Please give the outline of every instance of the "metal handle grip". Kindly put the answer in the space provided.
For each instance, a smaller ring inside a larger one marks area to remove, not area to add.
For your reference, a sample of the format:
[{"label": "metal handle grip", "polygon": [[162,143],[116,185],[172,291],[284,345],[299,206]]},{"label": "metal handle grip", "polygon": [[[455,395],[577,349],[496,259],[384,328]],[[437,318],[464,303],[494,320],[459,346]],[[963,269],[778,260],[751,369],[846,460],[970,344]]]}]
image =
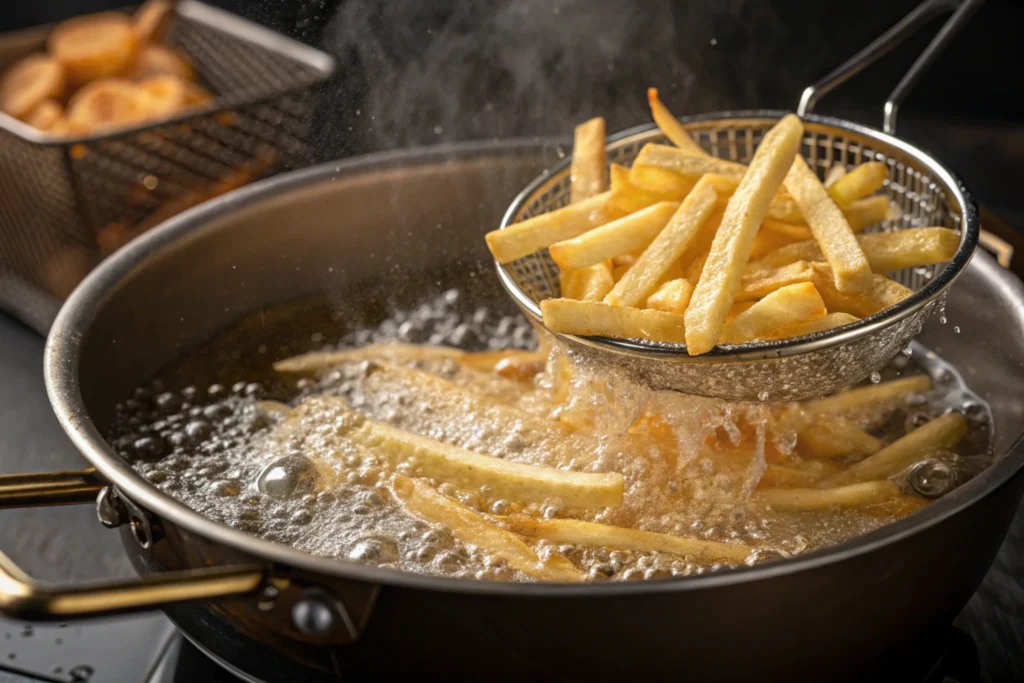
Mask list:
[{"label": "metal handle grip", "polygon": [[934,17],[953,11],[952,16],[940,30],[890,94],[884,106],[883,131],[895,135],[899,108],[930,66],[968,21],[985,0],[926,0],[891,28],[819,81],[804,89],[796,112],[801,116],[811,112],[819,99],[892,50]]},{"label": "metal handle grip", "polygon": [[[0,614],[13,618],[34,621],[56,621],[121,613],[145,611],[174,603],[246,595],[260,590],[269,578],[266,569],[259,565],[207,568],[191,571],[171,572],[139,579],[104,582],[77,586],[59,586],[42,584],[29,577],[7,556],[0,552]],[[106,484],[93,468],[78,471],[0,476],[0,509],[40,506],[93,503]]]}]

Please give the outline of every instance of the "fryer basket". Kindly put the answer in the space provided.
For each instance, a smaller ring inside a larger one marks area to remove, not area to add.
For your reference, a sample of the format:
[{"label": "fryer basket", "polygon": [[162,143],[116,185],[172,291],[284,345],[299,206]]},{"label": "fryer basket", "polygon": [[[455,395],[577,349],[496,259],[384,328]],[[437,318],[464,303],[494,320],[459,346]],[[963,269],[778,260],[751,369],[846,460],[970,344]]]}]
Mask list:
[{"label": "fryer basket", "polygon": [[[173,214],[214,195],[275,172],[308,164],[311,155],[306,139],[313,112],[314,86],[334,73],[334,60],[329,55],[221,10],[190,0],[177,3],[166,42],[190,58],[199,82],[214,94],[212,102],[167,119],[95,135],[62,138],[37,130],[0,112],[0,305],[45,334],[62,301],[93,266],[132,237]],[[0,54],[10,61],[43,46],[48,30],[36,29],[0,37]]]}]

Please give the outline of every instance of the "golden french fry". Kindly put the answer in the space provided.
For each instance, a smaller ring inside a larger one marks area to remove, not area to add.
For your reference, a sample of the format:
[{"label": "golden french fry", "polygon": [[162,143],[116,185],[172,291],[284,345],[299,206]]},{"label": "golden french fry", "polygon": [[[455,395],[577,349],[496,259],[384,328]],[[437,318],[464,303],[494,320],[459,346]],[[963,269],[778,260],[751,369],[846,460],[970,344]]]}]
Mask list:
[{"label": "golden french fry", "polygon": [[859,507],[883,502],[900,495],[899,487],[889,481],[869,481],[835,488],[821,489],[810,488],[802,489],[798,488],[766,489],[756,492],[754,498],[776,510],[793,511],[819,510],[839,508]]},{"label": "golden french fry", "polygon": [[650,87],[647,92],[649,105],[653,120],[659,128],[671,142],[681,149],[695,155],[706,155],[706,151],[691,138],[678,120],[660,100],[657,88]]},{"label": "golden french fry", "polygon": [[845,166],[839,163],[835,163],[827,172],[823,183],[826,188],[830,188],[841,179],[846,176],[847,172]]},{"label": "golden french fry", "polygon": [[951,412],[940,416],[921,426],[874,454],[826,480],[827,484],[837,486],[890,477],[902,471],[914,463],[950,449],[961,439],[966,431],[966,420],[963,415],[957,412]]},{"label": "golden french fry", "polygon": [[66,85],[66,77],[64,68],[60,62],[49,55],[41,54],[32,54],[18,61],[6,70],[0,80],[0,109],[13,117],[24,119],[41,104],[48,100],[58,100],[63,96]]},{"label": "golden french fry", "polygon": [[900,214],[899,208],[892,204],[886,196],[872,196],[856,201],[843,212],[852,230],[856,233],[862,232],[866,228],[886,220],[895,220],[899,218]]},{"label": "golden french fry", "polygon": [[735,298],[737,302],[761,299],[773,292],[787,286],[812,281],[814,272],[806,261],[798,261],[775,269],[764,269],[756,270],[745,273],[741,281],[741,286]]},{"label": "golden french fry", "polygon": [[882,275],[873,275],[871,287],[866,291],[858,293],[845,293],[837,291],[831,269],[827,264],[815,262],[810,265],[815,270],[814,281],[830,312],[842,312],[861,317],[867,317],[896,304],[912,294],[912,290]]},{"label": "golden french fry", "polygon": [[560,277],[563,297],[587,301],[599,301],[603,299],[615,284],[612,270],[607,261],[580,269],[560,272]]},{"label": "golden french fry", "polygon": [[660,172],[674,176],[683,181],[681,189],[675,182],[665,183],[650,182],[648,186],[637,185],[631,182],[631,170],[613,163],[611,170],[612,205],[624,215],[635,212],[661,201],[682,201],[693,187],[693,183],[685,177],[653,167],[646,167],[649,171]]},{"label": "golden french fry", "polygon": [[512,355],[500,360],[494,365],[493,372],[500,377],[517,381],[529,381],[545,370],[548,354],[539,352],[527,352],[517,355]]},{"label": "golden french fry", "polygon": [[607,192],[548,213],[538,215],[502,229],[489,232],[485,237],[491,253],[499,263],[507,263],[550,246],[556,243],[576,237],[605,223],[609,217],[609,202],[612,192]]},{"label": "golden french fry", "polygon": [[273,363],[273,369],[277,372],[291,374],[318,374],[335,368],[344,363],[371,359],[395,363],[406,363],[414,361],[451,359],[458,360],[464,356],[465,352],[452,347],[397,343],[398,342],[375,344],[359,348],[325,352],[313,352],[287,358]]},{"label": "golden french fry", "polygon": [[612,276],[614,281],[617,282],[627,273],[632,266],[632,264],[627,263],[623,263],[616,266],[612,269]]},{"label": "golden french fry", "polygon": [[103,129],[138,124],[151,116],[152,97],[138,85],[130,81],[113,78],[106,78],[89,83],[82,87],[70,98],[67,108],[67,120],[72,132],[85,133]]},{"label": "golden french fry", "polygon": [[726,319],[726,324],[731,322],[742,313],[751,307],[757,302],[753,301],[745,301],[741,302],[735,302],[731,307]]},{"label": "golden french fry", "polygon": [[[873,233],[857,236],[858,240],[872,270],[877,273],[882,273],[949,261],[959,247],[960,237],[955,231],[940,227],[925,227],[887,232]],[[787,244],[749,264],[747,270],[748,274],[761,269],[773,269],[798,261],[823,261],[824,257],[818,244],[812,240]]]},{"label": "golden french fry", "polygon": [[844,313],[830,313],[820,318],[782,328],[767,336],[768,339],[776,339],[793,338],[829,330],[857,322],[860,318]]},{"label": "golden french fry", "polygon": [[761,230],[779,233],[793,240],[805,240],[812,239],[813,235],[810,229],[805,225],[798,225],[768,218],[762,223]]},{"label": "golden french fry", "polygon": [[596,264],[616,256],[638,249],[646,248],[657,235],[663,230],[678,207],[678,202],[660,202],[651,206],[608,223],[573,238],[561,241],[550,245],[549,250],[552,258],[560,268],[572,270]]},{"label": "golden french fry", "polygon": [[696,177],[683,175],[660,167],[634,163],[629,171],[628,181],[634,186],[652,193],[675,197],[680,201],[691,191],[697,181]]},{"label": "golden french fry", "polygon": [[822,317],[826,314],[825,304],[812,283],[807,282],[784,287],[769,294],[724,326],[721,335],[721,342],[729,344],[736,344],[764,338],[779,329],[809,320]]},{"label": "golden french fry", "polygon": [[193,68],[187,59],[182,55],[162,45],[151,44],[145,46],[139,53],[129,74],[132,79],[141,80],[155,76],[172,75],[189,82],[194,76]]},{"label": "golden french fry", "polygon": [[623,478],[619,473],[584,473],[512,462],[508,460],[484,455],[397,428],[389,424],[368,419],[361,413],[339,404],[340,400],[323,397],[317,400],[307,399],[296,410],[300,417],[324,406],[326,401],[331,401],[330,410],[342,417],[337,422],[336,436],[346,439],[360,448],[372,450],[392,470],[404,462],[414,461],[415,476],[440,479],[461,488],[474,490],[487,485],[500,497],[521,502],[541,502],[554,498],[571,508],[591,508],[614,507],[622,504]]},{"label": "golden french fry", "polygon": [[833,271],[836,289],[843,293],[863,292],[872,286],[872,273],[862,249],[842,212],[802,157],[796,156],[785,180],[786,187],[793,196],[807,221],[809,227]]},{"label": "golden french fry", "polygon": [[707,173],[729,176],[742,177],[746,172],[748,168],[741,164],[720,159],[702,154],[697,154],[675,147],[649,143],[641,149],[634,161],[634,166],[656,166],[686,176],[690,176],[695,180]]},{"label": "golden french fry", "polygon": [[652,294],[646,299],[646,308],[680,314],[684,314],[693,292],[693,286],[689,281],[683,278],[677,278],[664,283]]},{"label": "golden french fry", "polygon": [[868,427],[875,426],[895,405],[905,402],[908,396],[927,393],[933,388],[929,375],[916,375],[886,382],[865,385],[861,387],[840,392],[831,396],[807,402],[803,409],[812,416],[841,415],[853,420],[862,426]]},{"label": "golden french fry", "polygon": [[758,484],[759,489],[788,488],[800,488],[811,487],[834,471],[836,466],[825,461],[803,461],[801,467],[771,463],[767,464],[765,471]]},{"label": "golden french fry", "polygon": [[584,302],[567,299],[549,299],[541,302],[544,324],[551,332],[564,334],[611,337],[629,339],[646,339],[665,342],[682,342],[685,336],[683,316],[663,311],[628,307],[615,307],[599,302]]},{"label": "golden french fry", "polygon": [[401,476],[395,476],[391,490],[407,512],[418,519],[441,526],[451,531],[456,538],[468,544],[482,548],[504,560],[511,567],[535,579],[557,581],[581,581],[586,577],[561,554],[553,553],[545,560],[532,548],[515,535],[489,522],[483,515],[444,496],[423,482]]},{"label": "golden french fry", "polygon": [[605,298],[605,303],[621,306],[639,306],[650,297],[665,274],[679,259],[697,236],[715,208],[716,195],[710,184],[701,180],[679,206],[665,227],[654,239],[622,279],[618,281]]},{"label": "golden french fry", "polygon": [[745,545],[704,540],[570,519],[540,520],[523,516],[516,516],[502,520],[505,527],[521,535],[554,543],[610,548],[638,552],[660,552],[682,556],[691,555],[700,561],[739,564],[744,562],[753,550]]},{"label": "golden french fry", "polygon": [[849,207],[854,201],[871,195],[882,187],[887,176],[887,169],[885,164],[880,162],[867,162],[858,166],[838,180],[828,189],[828,193],[839,207],[844,208]]},{"label": "golden french fry", "polygon": [[760,262],[771,254],[793,243],[793,238],[787,234],[773,230],[759,229],[756,235],[751,248],[749,259],[753,262]]},{"label": "golden french fry", "polygon": [[839,416],[833,416],[827,419],[813,420],[798,430],[798,451],[807,456],[819,458],[841,458],[865,456],[877,452],[883,445],[882,441],[863,430],[851,421]]},{"label": "golden french fry", "polygon": [[727,315],[739,287],[745,265],[748,260],[758,228],[766,215],[768,207],[798,151],[803,129],[797,116],[787,115],[766,134],[738,188],[728,202],[720,225],[713,241],[710,253],[686,313],[686,338],[688,351],[692,356],[709,352],[718,342]]},{"label": "golden french fry", "polygon": [[[767,216],[772,219],[793,224],[801,224],[805,222],[797,204],[784,188],[776,194],[768,208]],[[731,176],[709,173],[704,176],[713,186],[721,201],[726,200],[735,192],[739,184],[741,176]],[[803,239],[808,239],[809,231]]]},{"label": "golden french fry", "polygon": [[605,140],[605,120],[601,117],[596,117],[576,126],[574,133],[574,142],[571,169],[570,193],[572,203],[593,197],[607,189],[606,153]]},{"label": "golden french fry", "polygon": [[126,73],[134,60],[139,45],[129,16],[115,12],[102,12],[73,18],[61,23],[51,32],[47,43],[49,53],[63,65],[71,80],[78,83],[85,83],[97,79],[113,77]]},{"label": "golden french fry", "polygon": [[643,249],[639,249],[612,257],[610,261],[613,267],[623,265],[632,266],[643,252]]}]

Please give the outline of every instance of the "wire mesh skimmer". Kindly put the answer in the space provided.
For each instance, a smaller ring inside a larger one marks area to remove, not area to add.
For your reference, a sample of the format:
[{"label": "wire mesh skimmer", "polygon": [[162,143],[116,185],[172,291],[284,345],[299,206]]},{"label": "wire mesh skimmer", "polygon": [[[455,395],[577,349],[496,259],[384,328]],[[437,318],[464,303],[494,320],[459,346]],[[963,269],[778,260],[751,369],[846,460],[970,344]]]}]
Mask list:
[{"label": "wire mesh skimmer", "polygon": [[[919,333],[926,319],[940,306],[951,284],[967,265],[979,240],[979,219],[973,198],[960,180],[926,153],[894,137],[897,109],[932,61],[967,21],[982,0],[968,0],[962,4],[929,0],[844,64],[804,92],[797,112],[804,122],[803,156],[821,177],[836,163],[850,168],[865,161],[881,161],[889,168],[884,190],[902,215],[872,227],[870,231],[892,231],[928,225],[952,228],[960,234],[960,245],[951,262],[888,274],[915,292],[897,305],[845,327],[796,338],[719,346],[703,356],[688,356],[685,345],[636,340],[556,335],[575,358],[598,364],[611,365],[650,387],[734,400],[796,400],[822,395],[862,380],[885,365]],[[818,98],[881,56],[937,14],[953,9],[953,14],[892,93],[885,105],[884,132],[843,120],[809,114]],[[765,132],[785,113],[775,111],[718,112],[679,119],[690,134],[710,155],[747,164]],[[543,327],[539,301],[559,295],[558,268],[545,250],[497,267],[501,282],[527,316]],[[510,205],[500,228],[569,204],[570,158],[532,182]],[[622,132],[608,139],[608,161],[628,166],[646,143],[664,141],[664,136],[651,124]]]}]

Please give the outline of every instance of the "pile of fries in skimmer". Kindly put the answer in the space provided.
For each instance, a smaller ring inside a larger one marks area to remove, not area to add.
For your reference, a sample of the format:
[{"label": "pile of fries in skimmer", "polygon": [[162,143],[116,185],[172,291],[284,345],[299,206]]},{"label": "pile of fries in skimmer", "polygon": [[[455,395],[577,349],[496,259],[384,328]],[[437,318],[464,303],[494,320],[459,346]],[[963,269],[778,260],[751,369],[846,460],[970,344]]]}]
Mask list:
[{"label": "pile of fries in skimmer", "polygon": [[560,269],[561,297],[540,302],[545,325],[551,332],[685,343],[690,355],[704,354],[718,345],[796,337],[847,325],[897,304],[913,292],[884,273],[950,261],[959,246],[959,234],[944,227],[928,227],[861,235],[867,227],[893,217],[893,208],[880,191],[887,176],[886,164],[868,161],[847,172],[843,166],[832,167],[823,183],[799,154],[804,129],[798,117],[788,114],[766,133],[748,166],[708,156],[660,101],[654,88],[648,92],[653,118],[672,145],[647,144],[629,168],[606,164],[605,121],[598,117],[576,127],[571,172],[571,204],[486,235],[489,248],[499,263],[508,263],[546,248]]}]

